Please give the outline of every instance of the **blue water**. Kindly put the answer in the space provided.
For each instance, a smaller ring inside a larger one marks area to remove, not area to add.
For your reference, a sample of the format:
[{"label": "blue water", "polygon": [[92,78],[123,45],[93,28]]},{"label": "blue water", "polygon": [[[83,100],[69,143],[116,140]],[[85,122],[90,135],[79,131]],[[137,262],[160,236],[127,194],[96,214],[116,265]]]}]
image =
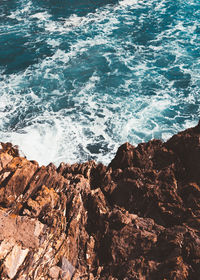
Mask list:
[{"label": "blue water", "polygon": [[0,140],[18,144],[28,158],[35,159],[41,164],[46,164],[52,161],[57,164],[62,161],[69,162],[83,161],[93,159],[107,164],[113,156],[119,145],[126,141],[134,144],[156,138],[165,140],[178,131],[196,124],[200,115],[200,0],[124,0],[120,1],[92,0],[0,0]]}]

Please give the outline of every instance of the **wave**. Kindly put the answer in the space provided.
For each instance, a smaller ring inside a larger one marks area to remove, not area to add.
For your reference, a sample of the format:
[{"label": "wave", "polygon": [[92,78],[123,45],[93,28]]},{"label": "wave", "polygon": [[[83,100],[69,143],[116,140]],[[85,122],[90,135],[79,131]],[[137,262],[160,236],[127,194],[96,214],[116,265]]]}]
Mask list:
[{"label": "wave", "polygon": [[47,6],[50,2],[38,4],[34,1],[21,0],[16,6],[4,14],[5,18],[1,23],[1,55],[0,104],[0,133],[1,141],[9,141],[20,146],[29,159],[35,158],[42,164],[47,164],[51,161],[57,163],[61,161],[72,162],[83,161],[94,159],[107,164],[121,143],[128,141],[135,145],[153,138],[159,138],[165,140],[178,131],[194,125],[199,117],[200,89],[199,79],[200,71],[200,44],[198,40],[199,30],[198,9],[199,5],[198,1],[144,1],[137,0],[129,1],[123,0],[114,5],[105,5],[83,15],[78,13],[55,16]]}]

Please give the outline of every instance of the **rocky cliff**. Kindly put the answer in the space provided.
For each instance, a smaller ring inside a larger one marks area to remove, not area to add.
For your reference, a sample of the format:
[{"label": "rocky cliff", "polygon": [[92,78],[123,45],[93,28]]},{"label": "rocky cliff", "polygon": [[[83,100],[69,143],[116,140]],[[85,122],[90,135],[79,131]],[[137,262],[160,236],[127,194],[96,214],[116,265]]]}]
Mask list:
[{"label": "rocky cliff", "polygon": [[184,131],[174,136],[168,141],[164,143],[159,140],[153,140],[147,143],[143,143],[135,147],[128,143],[123,144],[118,150],[115,157],[108,166],[91,161],[83,164],[62,164],[57,168],[52,164],[46,166],[39,167],[38,163],[19,156],[18,149],[9,143],[1,143],[0,148],[0,279],[103,279],[107,280],[128,279],[183,279],[200,280],[200,124],[195,127]]}]

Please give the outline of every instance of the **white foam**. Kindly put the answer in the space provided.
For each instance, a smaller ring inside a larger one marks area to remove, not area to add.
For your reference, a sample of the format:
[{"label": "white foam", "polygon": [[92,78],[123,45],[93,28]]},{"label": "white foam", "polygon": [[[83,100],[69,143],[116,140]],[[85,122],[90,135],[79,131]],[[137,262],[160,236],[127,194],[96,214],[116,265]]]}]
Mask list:
[{"label": "white foam", "polygon": [[120,6],[126,6],[124,7],[135,5],[139,2],[142,2],[138,0],[121,0],[123,1],[119,1]]},{"label": "white foam", "polygon": [[8,18],[15,19],[19,21],[25,21],[26,19],[26,15],[29,14],[32,6],[32,1],[22,1],[20,0],[18,3],[18,9],[14,11],[12,11],[10,15],[7,16]]},{"label": "white foam", "polygon": [[41,21],[45,21],[49,19],[51,16],[46,12],[39,12],[41,13],[37,13],[30,16],[30,18],[35,18]]},{"label": "white foam", "polygon": [[165,141],[169,140],[173,135],[172,133],[167,132],[163,132],[162,135],[162,139]]},{"label": "white foam", "polygon": [[60,41],[59,40],[51,39],[49,38],[47,41],[48,44],[53,47],[56,47],[60,45]]},{"label": "white foam", "polygon": [[[41,164],[47,164],[51,161],[58,164],[62,161],[71,163],[79,161],[84,161],[92,157],[107,164],[113,156],[119,145],[126,141],[136,144],[157,137],[165,140],[179,130],[195,125],[196,116],[191,116],[191,120],[187,120],[188,114],[184,116],[185,120],[181,124],[175,120],[183,115],[183,108],[177,109],[175,116],[168,117],[165,111],[170,109],[174,111],[174,106],[195,104],[199,99],[199,91],[191,89],[191,93],[185,97],[173,87],[174,81],[170,81],[162,75],[158,73],[156,67],[150,65],[149,61],[146,57],[146,51],[152,52],[156,58],[167,51],[177,57],[172,67],[180,67],[182,71],[191,75],[191,84],[198,83],[199,75],[199,67],[198,63],[187,69],[181,59],[187,56],[187,51],[180,40],[168,40],[173,36],[185,33],[190,34],[196,30],[196,25],[189,32],[190,26],[185,27],[181,21],[183,19],[177,19],[177,25],[159,33],[148,49],[143,46],[137,45],[132,41],[132,33],[127,37],[129,23],[134,29],[134,18],[130,10],[142,8],[147,4],[150,8],[156,1],[124,0],[117,5],[98,8],[96,12],[81,17],[73,15],[66,19],[56,21],[46,12],[31,12],[35,5],[30,6],[16,12],[10,16],[25,20],[26,25],[33,24],[41,25],[44,30],[43,35],[53,54],[32,65],[24,71],[9,75],[2,75],[0,82],[1,91],[0,108],[0,129],[1,141],[9,141],[19,145],[29,159],[36,159]],[[158,85],[155,95],[145,95],[143,84],[145,79]],[[92,58],[96,60],[96,56],[106,58],[105,66],[108,70],[103,75],[99,66],[87,61]],[[54,112],[53,108],[57,101],[67,103],[58,111]],[[163,1],[155,6],[155,12],[161,12],[167,1]],[[9,123],[18,116],[21,118],[18,124],[13,127]],[[96,153],[91,153],[88,145],[99,145]],[[68,50],[58,48],[66,39],[69,45]],[[126,40],[122,37],[114,35],[117,29],[124,32]],[[76,68],[77,76],[71,81],[70,73]],[[116,87],[111,84],[113,76],[120,83]],[[87,80],[83,82],[79,78],[89,71]],[[146,14],[142,14],[138,24],[142,26]],[[70,80],[73,88],[69,91],[65,84]],[[31,106],[37,108],[35,115],[31,116]],[[84,62],[87,66],[85,70],[79,71]],[[4,125],[8,123],[8,131],[5,132]],[[166,42],[156,46],[156,42],[163,42],[166,38]],[[68,40],[73,33],[73,41]],[[42,39],[38,36],[37,43]],[[121,65],[126,71],[120,70]],[[161,71],[168,71],[166,67]],[[101,83],[105,83],[104,90]]]}]

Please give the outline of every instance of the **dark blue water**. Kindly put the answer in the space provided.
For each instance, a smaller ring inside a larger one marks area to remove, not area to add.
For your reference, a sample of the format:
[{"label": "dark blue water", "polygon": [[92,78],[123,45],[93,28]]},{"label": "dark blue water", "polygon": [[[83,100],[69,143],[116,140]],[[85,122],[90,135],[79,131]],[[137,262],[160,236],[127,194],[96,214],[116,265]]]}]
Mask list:
[{"label": "dark blue water", "polygon": [[28,157],[36,159],[41,163],[58,162],[62,161],[73,162],[91,159],[108,163],[120,144],[126,141],[135,144],[154,138],[166,139],[178,131],[197,123],[200,113],[200,0],[126,0],[122,1],[90,0],[0,0],[0,140],[18,144]]}]

